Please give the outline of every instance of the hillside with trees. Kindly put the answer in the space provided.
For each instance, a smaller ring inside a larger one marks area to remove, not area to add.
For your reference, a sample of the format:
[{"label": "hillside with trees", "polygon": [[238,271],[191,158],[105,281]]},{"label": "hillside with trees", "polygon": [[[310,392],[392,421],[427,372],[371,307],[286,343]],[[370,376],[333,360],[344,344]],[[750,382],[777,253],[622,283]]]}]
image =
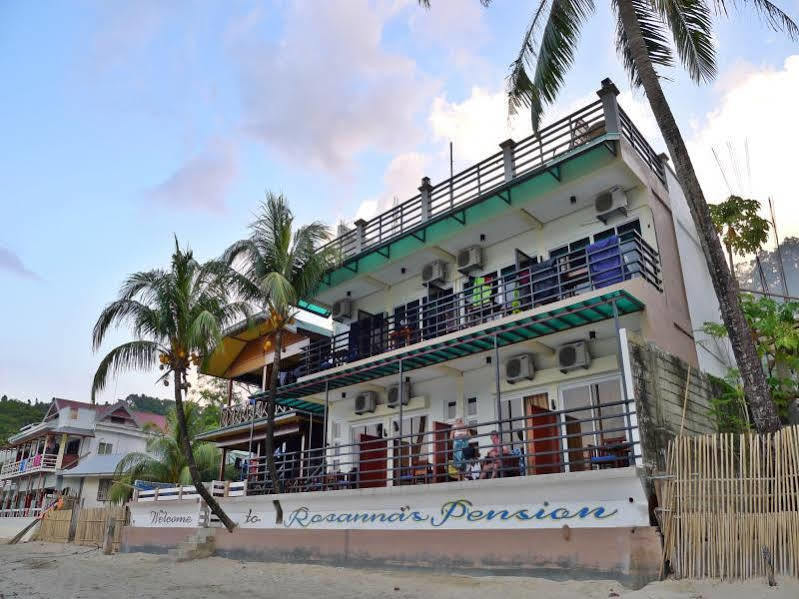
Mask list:
[{"label": "hillside with trees", "polygon": [[0,446],[5,445],[9,437],[14,434],[22,427],[31,423],[40,422],[43,418],[50,404],[49,402],[40,402],[32,403],[31,400],[23,401],[7,397],[5,394],[0,397]]}]

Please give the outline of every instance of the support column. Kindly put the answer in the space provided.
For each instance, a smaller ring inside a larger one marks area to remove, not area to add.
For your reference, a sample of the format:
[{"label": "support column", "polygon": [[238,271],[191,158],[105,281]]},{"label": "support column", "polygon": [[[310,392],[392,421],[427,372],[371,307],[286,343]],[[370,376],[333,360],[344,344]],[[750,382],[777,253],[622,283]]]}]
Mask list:
[{"label": "support column", "polygon": [[361,253],[365,246],[365,228],[367,224],[367,221],[363,219],[359,219],[354,222],[356,229],[356,249],[357,253]]},{"label": "support column", "polygon": [[497,430],[499,434],[501,443],[503,439],[502,435],[501,410],[500,378],[499,350],[498,341],[498,336],[494,335],[494,352],[495,374],[496,398],[496,414]]},{"label": "support column", "polygon": [[[619,323],[618,305],[614,299],[612,304],[617,343],[617,360],[622,382],[623,397],[625,402],[624,409],[626,425],[629,432],[628,437],[632,444],[633,455],[636,455],[636,445],[640,451],[642,450],[638,428],[638,422],[634,396],[630,387],[632,380],[628,381],[628,375],[631,379],[631,373],[629,365],[624,358],[625,355],[624,348],[627,344],[627,340],[626,329],[621,329]],[[635,465],[642,465],[642,457],[634,457]]]},{"label": "support column", "polygon": [[607,78],[602,81],[600,89],[596,92],[602,103],[605,122],[605,129],[607,134],[614,134],[618,136],[621,131],[619,109],[617,99],[619,91],[611,79]]},{"label": "support column", "polygon": [[227,453],[228,452],[227,448],[222,448],[220,467],[219,468],[218,480],[225,480],[224,472],[226,463]]},{"label": "support column", "polygon": [[66,433],[62,433],[60,442],[59,449],[56,460],[55,468],[57,470],[61,468],[66,447],[68,437]]},{"label": "support column", "polygon": [[421,181],[421,186],[418,188],[421,195],[421,221],[424,222],[430,219],[431,213],[431,198],[433,187],[429,177],[423,177]]},{"label": "support column", "polygon": [[509,138],[499,144],[503,154],[504,176],[506,182],[513,180],[516,176],[514,151],[516,144],[514,140]]},{"label": "support column", "polygon": [[327,475],[327,444],[329,420],[329,381],[325,380],[325,405],[323,417],[323,428],[322,451],[322,457],[323,461],[322,468],[323,475]]}]

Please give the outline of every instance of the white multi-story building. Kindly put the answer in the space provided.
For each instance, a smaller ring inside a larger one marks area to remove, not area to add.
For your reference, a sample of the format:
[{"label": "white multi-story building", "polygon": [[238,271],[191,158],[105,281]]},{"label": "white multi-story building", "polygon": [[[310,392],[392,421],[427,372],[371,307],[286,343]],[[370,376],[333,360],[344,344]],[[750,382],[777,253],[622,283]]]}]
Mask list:
[{"label": "white multi-story building", "polygon": [[148,438],[157,430],[164,430],[167,422],[163,416],[133,410],[122,402],[111,405],[97,405],[58,398],[54,398],[42,421],[24,427],[9,439],[4,462],[0,468],[0,517],[32,517],[38,515],[52,497],[59,493],[77,496],[86,507],[104,505],[115,469],[119,461],[128,453],[145,451]]}]

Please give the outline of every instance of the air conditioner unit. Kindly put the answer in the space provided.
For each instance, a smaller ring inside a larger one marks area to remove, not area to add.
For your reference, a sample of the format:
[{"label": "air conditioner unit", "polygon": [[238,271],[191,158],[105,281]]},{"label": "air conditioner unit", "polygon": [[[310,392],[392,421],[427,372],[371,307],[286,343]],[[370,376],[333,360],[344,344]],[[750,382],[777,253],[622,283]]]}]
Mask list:
[{"label": "air conditioner unit", "polygon": [[462,273],[466,273],[483,266],[483,248],[477,244],[460,250],[457,255],[457,264],[458,270]]},{"label": "air conditioner unit", "polygon": [[377,394],[373,391],[364,391],[355,396],[355,414],[375,413],[377,402]]},{"label": "air conditioner unit", "polygon": [[[388,387],[387,406],[393,408],[398,407],[398,401],[400,392],[399,389],[399,384]],[[407,406],[410,400],[411,394],[411,386],[410,381],[405,381],[402,386],[403,388],[402,406]]]},{"label": "air conditioner unit", "polygon": [[562,373],[564,373],[581,368],[590,368],[591,360],[586,341],[578,341],[560,346],[557,351],[558,366]]},{"label": "air conditioner unit", "polygon": [[332,319],[339,321],[346,318],[350,318],[352,313],[352,300],[346,298],[334,302],[332,308]]},{"label": "air conditioner unit", "polygon": [[596,197],[594,205],[597,219],[607,224],[608,219],[617,214],[625,216],[627,215],[628,200],[625,191],[620,187],[616,186],[607,191],[600,194]]},{"label": "air conditioner unit", "polygon": [[505,373],[507,382],[512,384],[524,380],[532,380],[535,375],[534,363],[532,354],[523,354],[510,358],[505,364]]},{"label": "air conditioner unit", "polygon": [[422,270],[422,282],[428,284],[433,284],[443,282],[446,278],[446,264],[441,260],[436,260],[425,265]]}]

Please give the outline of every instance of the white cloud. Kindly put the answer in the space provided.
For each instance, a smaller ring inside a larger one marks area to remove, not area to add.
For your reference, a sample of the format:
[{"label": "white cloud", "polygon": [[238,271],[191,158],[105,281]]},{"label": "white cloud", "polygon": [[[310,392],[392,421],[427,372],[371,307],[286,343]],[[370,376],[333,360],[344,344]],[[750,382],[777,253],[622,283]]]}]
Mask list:
[{"label": "white cloud", "polygon": [[[732,73],[722,76],[721,99],[717,108],[706,115],[687,144],[706,197],[711,202],[720,201],[731,193],[711,152],[716,147],[734,193],[742,193],[758,199],[765,206],[770,195],[774,200],[781,236],[799,234],[799,209],[796,204],[796,141],[799,137],[799,120],[796,115],[797,98],[799,98],[799,54],[787,58],[782,69],[762,68],[758,70],[737,64]],[[745,147],[747,140],[750,156],[751,186],[747,173]]]},{"label": "white cloud", "polygon": [[416,118],[435,88],[432,82],[421,74],[413,60],[385,49],[382,44],[383,27],[399,8],[391,3],[348,0],[344,2],[304,2],[288,6],[283,34],[278,43],[255,40],[239,42],[232,51],[237,64],[245,131],[290,161],[320,168],[344,177],[353,168],[355,156],[365,151],[401,152],[422,140],[422,134]]},{"label": "white cloud", "polygon": [[7,248],[0,246],[0,269],[8,271],[23,278],[38,280],[39,276],[35,273],[27,268],[17,254]]},{"label": "white cloud", "polygon": [[396,203],[400,203],[416,195],[426,168],[429,164],[429,159],[426,155],[416,152],[409,152],[397,156],[389,164],[383,176],[383,185],[384,189],[380,194],[361,203],[355,215],[355,219],[368,219],[389,208]]},{"label": "white cloud", "polygon": [[224,211],[226,195],[237,174],[238,166],[237,154],[232,145],[228,143],[213,143],[206,151],[191,158],[162,182],[146,190],[146,197],[152,201],[186,209],[199,209],[215,212]]}]

